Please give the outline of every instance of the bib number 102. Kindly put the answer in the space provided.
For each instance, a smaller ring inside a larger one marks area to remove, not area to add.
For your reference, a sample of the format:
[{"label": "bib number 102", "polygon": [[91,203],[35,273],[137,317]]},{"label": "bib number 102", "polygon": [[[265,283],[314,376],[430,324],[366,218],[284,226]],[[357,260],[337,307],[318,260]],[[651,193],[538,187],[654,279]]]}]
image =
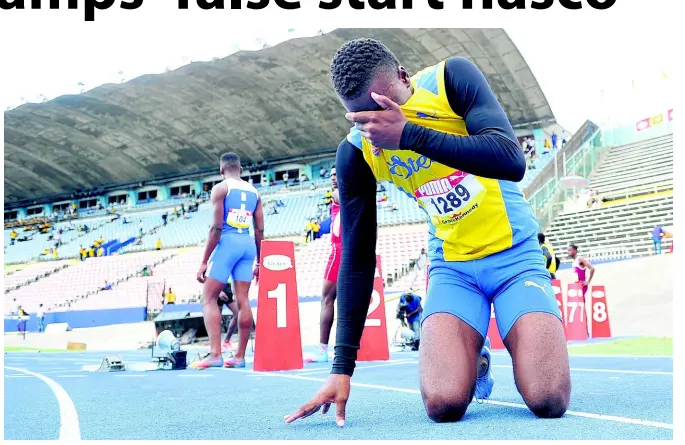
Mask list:
[{"label": "bib number 102", "polygon": [[467,189],[463,185],[459,184],[450,192],[443,196],[431,199],[430,202],[435,208],[438,214],[446,214],[455,211],[461,207],[464,203],[470,199],[470,195]]}]

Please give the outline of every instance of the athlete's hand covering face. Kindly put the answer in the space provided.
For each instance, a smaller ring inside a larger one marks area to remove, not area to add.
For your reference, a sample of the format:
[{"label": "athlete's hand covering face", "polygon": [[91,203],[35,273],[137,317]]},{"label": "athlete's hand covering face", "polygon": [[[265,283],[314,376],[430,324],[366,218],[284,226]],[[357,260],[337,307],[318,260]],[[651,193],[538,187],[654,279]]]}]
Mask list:
[{"label": "athlete's hand covering face", "polygon": [[407,120],[398,104],[397,104],[385,96],[374,93],[370,96],[384,109],[380,111],[371,111],[347,113],[345,117],[359,129],[362,136],[368,140],[373,146],[384,149],[392,150],[399,149],[403,130],[408,121]]}]

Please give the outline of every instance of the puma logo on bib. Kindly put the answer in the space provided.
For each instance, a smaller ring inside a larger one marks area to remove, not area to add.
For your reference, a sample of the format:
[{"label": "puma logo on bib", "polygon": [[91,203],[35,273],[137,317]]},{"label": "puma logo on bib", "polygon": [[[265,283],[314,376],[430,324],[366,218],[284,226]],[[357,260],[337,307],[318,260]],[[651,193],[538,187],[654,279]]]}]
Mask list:
[{"label": "puma logo on bib", "polygon": [[424,205],[427,212],[440,223],[445,224],[456,222],[476,210],[482,198],[481,194],[484,190],[483,186],[475,176],[460,171],[456,171],[451,175],[428,182],[422,185],[415,191],[415,195]]}]

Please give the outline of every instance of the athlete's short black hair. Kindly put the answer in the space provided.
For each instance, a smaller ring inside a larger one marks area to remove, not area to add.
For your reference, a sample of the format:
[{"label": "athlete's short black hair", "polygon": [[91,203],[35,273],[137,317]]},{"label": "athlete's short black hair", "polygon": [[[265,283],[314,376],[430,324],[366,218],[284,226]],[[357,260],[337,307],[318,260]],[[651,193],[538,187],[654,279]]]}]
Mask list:
[{"label": "athlete's short black hair", "polygon": [[546,239],[545,235],[542,233],[538,233],[538,240],[540,244],[541,244],[545,243],[545,239]]},{"label": "athlete's short black hair", "polygon": [[400,65],[395,55],[383,44],[377,40],[369,38],[361,38],[346,42],[335,54],[331,63],[331,78],[333,86],[338,95],[346,100],[354,100],[363,95],[368,89],[375,75],[382,69],[397,70]]},{"label": "athlete's short black hair", "polygon": [[574,250],[578,251],[578,246],[575,244],[571,244],[570,243],[569,248],[575,249]]},{"label": "athlete's short black hair", "polygon": [[229,152],[222,155],[220,159],[220,163],[223,168],[228,170],[239,171],[241,166],[241,161],[239,155],[233,152]]}]

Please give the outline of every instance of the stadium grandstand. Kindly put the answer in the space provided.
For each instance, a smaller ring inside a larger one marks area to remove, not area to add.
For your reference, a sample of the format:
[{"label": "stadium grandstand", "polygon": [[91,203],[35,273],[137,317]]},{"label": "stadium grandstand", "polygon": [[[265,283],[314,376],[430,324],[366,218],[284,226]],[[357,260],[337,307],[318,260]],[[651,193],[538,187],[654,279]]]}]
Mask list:
[{"label": "stadium grandstand", "polygon": [[[467,57],[480,67],[508,115],[529,161],[522,187],[553,246],[566,264],[565,247],[574,242],[594,261],[652,255],[651,230],[657,225],[668,227],[673,223],[673,142],[670,113],[662,125],[643,131],[624,129],[621,144],[606,143],[619,129],[605,130],[589,120],[573,135],[558,124],[530,68],[506,33],[500,29],[341,29],[322,36],[292,40],[258,52],[241,52],[210,62],[197,62],[160,75],[148,75],[118,85],[108,84],[78,95],[64,96],[39,104],[26,104],[5,112],[5,211],[4,216],[5,314],[11,313],[18,303],[34,315],[42,303],[48,320],[64,321],[75,327],[137,322],[164,308],[162,294],[171,287],[181,303],[198,303],[201,289],[195,278],[210,222],[209,190],[219,181],[218,158],[225,151],[236,151],[244,161],[243,176],[258,188],[265,202],[266,238],[295,240],[300,298],[320,297],[323,270],[330,248],[330,170],[334,163],[335,147],[350,129],[328,81],[329,58],[344,41],[364,35],[384,41],[412,71],[454,55]],[[427,241],[425,216],[411,200],[391,184],[378,183],[379,247],[388,291],[420,287],[412,270],[418,254]],[[590,185],[575,189],[565,187],[562,179],[573,174],[588,179]],[[17,330],[15,324],[6,320],[5,331]],[[37,329],[32,319],[28,330]]]}]

